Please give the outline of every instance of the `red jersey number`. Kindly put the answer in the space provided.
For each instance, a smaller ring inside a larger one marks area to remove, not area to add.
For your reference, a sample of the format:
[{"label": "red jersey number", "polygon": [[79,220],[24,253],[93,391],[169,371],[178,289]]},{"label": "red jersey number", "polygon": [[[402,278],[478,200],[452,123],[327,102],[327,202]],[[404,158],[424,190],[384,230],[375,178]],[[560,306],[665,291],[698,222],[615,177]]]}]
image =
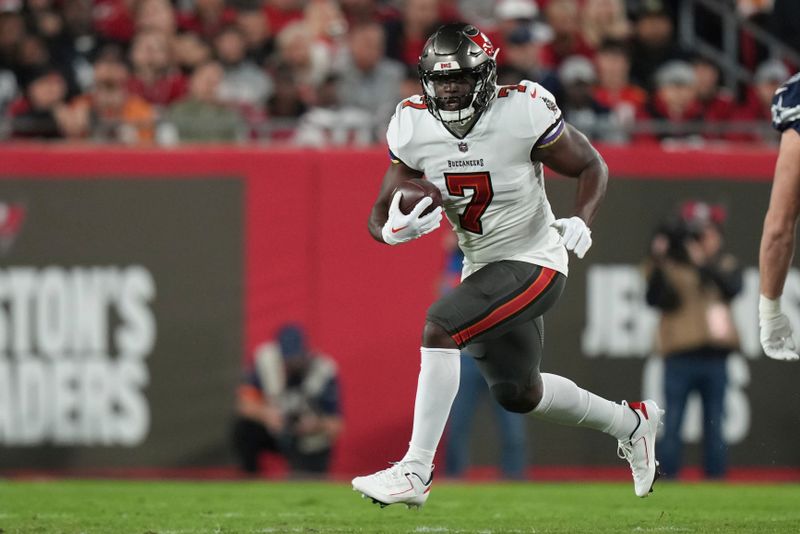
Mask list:
[{"label": "red jersey number", "polygon": [[472,196],[463,213],[459,215],[460,226],[467,231],[477,234],[483,234],[483,228],[480,220],[488,207],[493,197],[493,191],[489,172],[480,172],[478,173],[444,173],[447,188],[450,195],[462,197],[466,196],[466,190],[472,190]]}]

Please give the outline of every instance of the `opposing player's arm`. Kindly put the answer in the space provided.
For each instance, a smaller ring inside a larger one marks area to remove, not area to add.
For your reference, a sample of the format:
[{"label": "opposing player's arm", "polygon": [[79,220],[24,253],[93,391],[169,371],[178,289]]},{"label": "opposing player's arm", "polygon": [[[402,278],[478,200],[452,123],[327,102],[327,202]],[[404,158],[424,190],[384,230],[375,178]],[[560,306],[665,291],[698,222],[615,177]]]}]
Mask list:
[{"label": "opposing player's arm", "polygon": [[600,154],[593,148],[586,137],[580,132],[570,125],[565,123],[564,131],[556,141],[543,148],[535,147],[531,153],[531,160],[539,161],[551,169],[562,175],[578,179],[578,184],[574,211],[574,215],[579,217],[588,225],[592,222],[605,195],[608,178],[608,168]]},{"label": "opposing player's arm", "polygon": [[770,299],[776,299],[781,295],[793,254],[797,221],[800,214],[800,134],[793,128],[783,131],[775,172],[769,207],[765,218],[760,248],[760,286],[761,294]]},{"label": "opposing player's arm", "polygon": [[374,239],[380,242],[385,242],[382,236],[382,230],[388,218],[389,207],[393,190],[404,181],[413,178],[421,178],[423,173],[409,167],[399,160],[393,160],[386,172],[383,179],[380,191],[371,211],[368,222],[368,228],[370,233]]}]

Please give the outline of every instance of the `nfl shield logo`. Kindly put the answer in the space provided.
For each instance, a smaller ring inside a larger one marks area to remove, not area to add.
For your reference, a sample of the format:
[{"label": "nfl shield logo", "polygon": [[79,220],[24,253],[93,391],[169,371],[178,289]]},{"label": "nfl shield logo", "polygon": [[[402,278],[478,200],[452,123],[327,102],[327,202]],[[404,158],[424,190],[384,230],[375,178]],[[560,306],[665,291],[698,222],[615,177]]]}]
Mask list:
[{"label": "nfl shield logo", "polygon": [[462,152],[467,152],[468,150],[468,146],[466,142],[459,142],[458,145],[459,150]]}]

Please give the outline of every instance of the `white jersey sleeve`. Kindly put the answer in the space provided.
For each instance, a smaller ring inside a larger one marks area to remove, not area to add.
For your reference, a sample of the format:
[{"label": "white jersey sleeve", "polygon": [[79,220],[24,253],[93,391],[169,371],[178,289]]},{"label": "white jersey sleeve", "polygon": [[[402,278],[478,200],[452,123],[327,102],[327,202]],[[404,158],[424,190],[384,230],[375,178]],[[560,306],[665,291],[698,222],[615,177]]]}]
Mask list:
[{"label": "white jersey sleeve", "polygon": [[391,119],[387,130],[386,137],[392,162],[401,162],[415,170],[422,171],[421,163],[414,154],[414,150],[410,146],[414,136],[414,114],[427,113],[427,108],[420,96],[416,95],[399,103],[394,114]]},{"label": "white jersey sleeve", "polygon": [[[537,83],[525,79],[520,84],[512,89],[505,88],[510,93],[518,93],[514,95],[509,94],[518,105],[524,109],[524,113],[519,113],[511,123],[511,133],[514,137],[532,140],[532,147],[543,148],[551,145],[557,141],[563,133],[565,124],[560,110],[552,93]],[[502,87],[498,96],[502,98],[503,93]]]}]

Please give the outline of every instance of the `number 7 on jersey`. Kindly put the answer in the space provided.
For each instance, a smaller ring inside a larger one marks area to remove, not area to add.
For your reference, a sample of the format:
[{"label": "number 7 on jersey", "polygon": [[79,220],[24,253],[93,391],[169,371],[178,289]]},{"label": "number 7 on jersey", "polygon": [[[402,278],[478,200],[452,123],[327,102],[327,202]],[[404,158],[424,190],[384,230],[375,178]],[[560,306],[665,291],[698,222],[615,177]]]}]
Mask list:
[{"label": "number 7 on jersey", "polygon": [[481,219],[493,197],[490,172],[480,172],[476,173],[444,173],[447,190],[451,196],[466,197],[466,190],[472,190],[472,197],[465,209],[459,216],[459,223],[461,227],[470,232],[477,234],[483,234]]}]

